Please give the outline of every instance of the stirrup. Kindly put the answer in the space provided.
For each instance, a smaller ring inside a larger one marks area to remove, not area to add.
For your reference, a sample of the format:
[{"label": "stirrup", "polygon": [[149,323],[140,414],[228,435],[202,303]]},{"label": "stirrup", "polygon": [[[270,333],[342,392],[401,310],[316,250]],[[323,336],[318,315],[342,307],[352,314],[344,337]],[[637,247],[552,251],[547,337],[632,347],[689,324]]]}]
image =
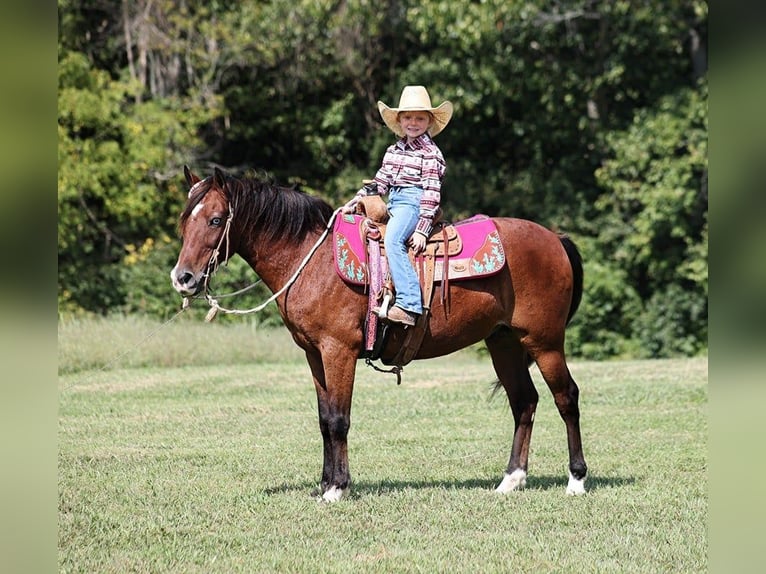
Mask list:
[{"label": "stirrup", "polygon": [[386,319],[391,301],[391,294],[389,293],[384,296],[382,304],[378,307],[377,314],[380,319]]}]

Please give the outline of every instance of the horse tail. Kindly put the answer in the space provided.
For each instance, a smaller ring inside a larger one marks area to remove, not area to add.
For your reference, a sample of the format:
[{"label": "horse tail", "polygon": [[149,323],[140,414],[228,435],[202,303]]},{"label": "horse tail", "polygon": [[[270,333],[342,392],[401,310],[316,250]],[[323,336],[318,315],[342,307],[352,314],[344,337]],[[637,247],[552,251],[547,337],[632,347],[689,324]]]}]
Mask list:
[{"label": "horse tail", "polygon": [[573,286],[572,299],[569,312],[567,319],[567,325],[579,307],[582,299],[583,291],[583,280],[584,276],[581,255],[574,241],[566,235],[562,234],[559,238],[568,256],[573,273]]}]

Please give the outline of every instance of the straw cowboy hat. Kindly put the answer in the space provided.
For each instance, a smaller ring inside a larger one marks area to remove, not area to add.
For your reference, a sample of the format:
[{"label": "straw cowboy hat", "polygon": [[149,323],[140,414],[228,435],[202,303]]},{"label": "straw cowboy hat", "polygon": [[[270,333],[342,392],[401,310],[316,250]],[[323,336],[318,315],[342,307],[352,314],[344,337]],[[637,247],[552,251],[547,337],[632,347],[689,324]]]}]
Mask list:
[{"label": "straw cowboy hat", "polygon": [[427,111],[433,115],[433,122],[428,131],[433,138],[444,129],[450,120],[453,112],[453,104],[449,101],[445,101],[436,108],[432,107],[430,96],[424,86],[408,86],[403,88],[397,108],[391,108],[381,101],[377,102],[379,111],[384,122],[398,137],[403,137],[404,133],[397,119],[398,113],[408,111]]}]

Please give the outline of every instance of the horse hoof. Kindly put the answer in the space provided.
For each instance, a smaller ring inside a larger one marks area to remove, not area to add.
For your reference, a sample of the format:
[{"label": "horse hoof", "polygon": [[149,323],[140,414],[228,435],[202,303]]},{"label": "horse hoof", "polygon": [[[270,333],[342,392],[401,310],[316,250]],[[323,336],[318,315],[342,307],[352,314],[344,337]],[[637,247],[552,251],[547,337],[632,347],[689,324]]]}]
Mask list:
[{"label": "horse hoof", "polygon": [[568,484],[566,490],[566,494],[572,496],[577,496],[582,495],[586,493],[584,484],[585,482],[585,477],[577,480],[570,472]]},{"label": "horse hoof", "polygon": [[509,474],[505,474],[503,479],[499,486],[494,491],[501,494],[506,494],[513,491],[519,490],[524,488],[526,484],[527,473],[524,470],[518,469]]},{"label": "horse hoof", "polygon": [[333,486],[324,493],[321,498],[324,502],[332,503],[340,501],[346,494],[348,489],[343,489]]}]

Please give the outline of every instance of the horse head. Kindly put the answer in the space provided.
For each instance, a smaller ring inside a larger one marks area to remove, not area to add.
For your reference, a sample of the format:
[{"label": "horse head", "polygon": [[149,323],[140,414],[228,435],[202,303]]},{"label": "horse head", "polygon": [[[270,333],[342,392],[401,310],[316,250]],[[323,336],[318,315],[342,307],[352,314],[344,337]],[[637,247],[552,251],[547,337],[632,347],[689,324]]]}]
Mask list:
[{"label": "horse head", "polygon": [[229,233],[233,216],[227,177],[220,169],[215,168],[214,175],[202,180],[185,165],[184,172],[189,189],[187,202],[179,222],[179,229],[182,241],[182,247],[176,264],[170,274],[173,286],[178,293],[186,297],[196,295],[206,288],[210,277],[215,271],[220,263],[225,262],[231,254]]}]

